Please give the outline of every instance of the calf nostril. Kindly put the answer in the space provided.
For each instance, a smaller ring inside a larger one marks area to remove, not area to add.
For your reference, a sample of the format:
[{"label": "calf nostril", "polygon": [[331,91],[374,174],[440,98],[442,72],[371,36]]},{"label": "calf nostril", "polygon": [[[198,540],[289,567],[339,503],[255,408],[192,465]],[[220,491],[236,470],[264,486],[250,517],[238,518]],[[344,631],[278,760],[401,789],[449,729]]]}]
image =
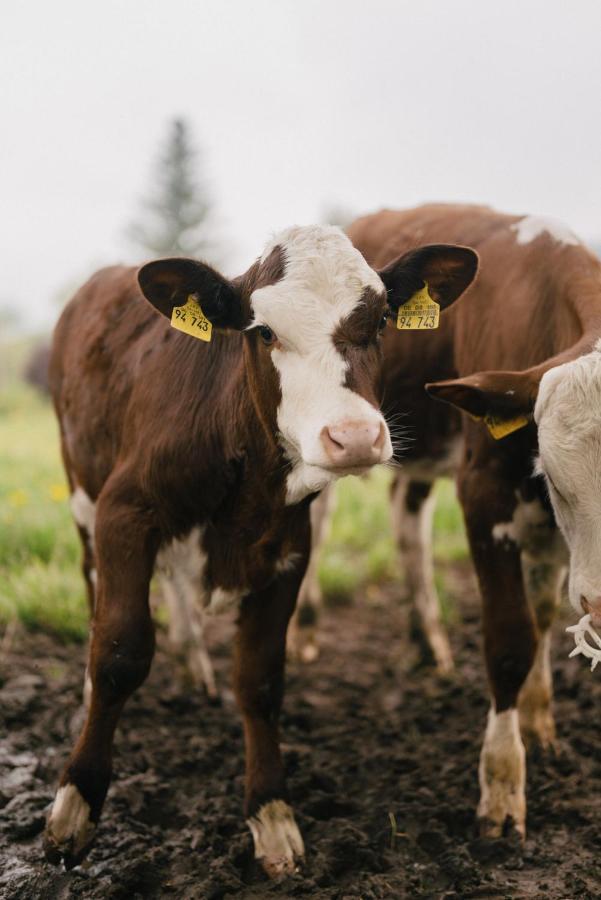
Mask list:
[{"label": "calf nostril", "polygon": [[329,441],[335,448],[342,451],[345,449],[345,445],[340,440],[333,437],[329,428],[326,428],[327,437]]},{"label": "calf nostril", "polygon": [[327,455],[333,460],[340,458],[340,456],[344,455],[345,447],[343,443],[332,436],[329,428],[326,425],[321,431],[320,438]]},{"label": "calf nostril", "polygon": [[385,442],[386,436],[386,428],[384,422],[381,422],[378,434],[373,446],[375,449],[380,450],[383,448]]}]

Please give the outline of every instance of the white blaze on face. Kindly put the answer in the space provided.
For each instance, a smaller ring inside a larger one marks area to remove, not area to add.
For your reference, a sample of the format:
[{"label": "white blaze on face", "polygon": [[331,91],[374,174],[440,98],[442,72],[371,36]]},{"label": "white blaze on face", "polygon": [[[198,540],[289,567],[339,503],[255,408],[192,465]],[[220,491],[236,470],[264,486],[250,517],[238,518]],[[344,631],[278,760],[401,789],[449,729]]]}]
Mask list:
[{"label": "white blaze on face", "polygon": [[276,415],[283,445],[294,466],[288,480],[288,502],[297,502],[309,493],[321,489],[336,477],[321,440],[322,429],[350,421],[385,427],[386,435],[379,462],[387,461],[393,453],[390,438],[381,413],[357,393],[344,386],[348,365],[331,340],[339,323],[356,309],[366,287],[382,295],[385,289],[377,273],[369,266],[340,229],[328,226],[294,227],[278,235],[265,251],[263,259],[278,245],[283,248],[285,259],[285,275],[278,283],[255,290],[251,298],[255,323],[269,327],[277,337],[278,345],[272,351],[272,360],[280,377],[281,401]]},{"label": "white blaze on face", "polygon": [[596,624],[601,624],[601,341],[592,352],[555,368],[546,373],[541,381],[534,415],[538,427],[539,447],[539,469],[546,477],[556,518],[570,550],[570,567],[569,590],[571,604],[580,615],[583,611],[582,599],[597,607]]},{"label": "white blaze on face", "polygon": [[545,233],[558,243],[568,245],[578,245],[580,241],[567,225],[559,220],[549,217],[531,215],[523,218],[511,226],[511,230],[516,233],[517,244],[526,244],[532,242]]}]

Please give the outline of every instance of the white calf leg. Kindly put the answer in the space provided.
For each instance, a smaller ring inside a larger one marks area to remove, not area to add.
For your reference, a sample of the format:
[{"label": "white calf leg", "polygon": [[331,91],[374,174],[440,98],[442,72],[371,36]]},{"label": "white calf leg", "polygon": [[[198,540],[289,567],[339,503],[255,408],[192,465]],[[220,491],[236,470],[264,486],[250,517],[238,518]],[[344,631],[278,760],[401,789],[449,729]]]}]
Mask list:
[{"label": "white calf leg", "polygon": [[57,856],[57,861],[62,855],[75,860],[84,849],[90,845],[97,827],[90,820],[90,806],[83,798],[75,785],[67,784],[58,789],[49,817],[45,837],[45,847],[47,855],[52,859],[53,855]]},{"label": "white calf leg", "polygon": [[195,684],[204,687],[209,697],[216,698],[217,691],[213,669],[205,643],[204,632],[205,615],[203,611],[205,597],[203,593],[202,580],[206,558],[202,546],[200,529],[195,528],[183,539],[173,541],[159,551],[156,566],[163,596],[167,605],[169,621],[169,639],[172,646],[185,657],[187,668]]},{"label": "white calf leg", "polygon": [[295,871],[304,855],[304,845],[291,808],[282,800],[273,800],[261,807],[256,815],[246,820],[253,837],[256,859],[260,861],[269,878],[277,878]]},{"label": "white calf leg", "polygon": [[415,504],[408,502],[411,479],[405,476],[398,476],[392,498],[392,523],[404,570],[408,594],[418,614],[423,632],[434,657],[438,670],[444,673],[453,670],[453,661],[449,641],[440,616],[440,605],[435,585],[434,576],[432,538],[432,529],[435,499],[432,493]]},{"label": "white calf leg", "polygon": [[202,600],[193,584],[183,582],[181,577],[160,573],[161,591],[167,606],[169,621],[169,642],[173,648],[184,656],[187,669],[195,685],[200,687],[204,686],[208,696],[214,698],[218,695],[213,668],[204,638],[204,614],[200,606]]},{"label": "white calf leg", "polygon": [[491,706],[479,766],[479,777],[481,794],[478,810],[482,833],[488,837],[501,837],[507,824],[511,823],[521,835],[525,837],[525,818],[526,812],[525,789],[525,750],[520,735],[519,723],[517,710],[513,707],[497,714]]},{"label": "white calf leg", "polygon": [[335,491],[331,488],[325,490],[312,502],[310,510],[311,522],[311,553],[308,566],[300,588],[297,603],[297,610],[291,621],[288,632],[288,647],[291,655],[298,657],[301,661],[308,663],[315,661],[319,654],[317,635],[317,620],[323,601],[319,578],[319,565],[321,548],[329,533],[335,502]]}]

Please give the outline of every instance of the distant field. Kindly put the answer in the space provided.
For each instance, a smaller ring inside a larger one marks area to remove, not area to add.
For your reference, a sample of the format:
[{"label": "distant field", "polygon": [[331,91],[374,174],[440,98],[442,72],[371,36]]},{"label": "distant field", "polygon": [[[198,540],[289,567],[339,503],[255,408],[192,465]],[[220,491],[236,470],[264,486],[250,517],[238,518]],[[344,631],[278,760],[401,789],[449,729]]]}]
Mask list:
[{"label": "distant field", "polygon": [[[57,429],[51,406],[32,390],[10,377],[0,383],[0,623],[16,619],[29,629],[43,629],[68,640],[82,640],[87,632],[87,612],[83,584],[79,567],[80,552],[78,538],[69,513],[66,484],[59,455]],[[348,596],[370,584],[387,582],[400,576],[389,525],[388,487],[390,475],[389,471],[379,471],[365,481],[347,478],[338,485],[338,502],[331,535],[321,561],[320,576],[326,596]],[[454,498],[454,485],[444,480],[437,487],[438,502],[435,523],[436,528],[435,555],[440,562],[463,558],[467,552],[460,511]],[[438,584],[444,608],[446,598],[443,581],[439,578]],[[22,360],[24,352],[22,348],[17,357]]]}]

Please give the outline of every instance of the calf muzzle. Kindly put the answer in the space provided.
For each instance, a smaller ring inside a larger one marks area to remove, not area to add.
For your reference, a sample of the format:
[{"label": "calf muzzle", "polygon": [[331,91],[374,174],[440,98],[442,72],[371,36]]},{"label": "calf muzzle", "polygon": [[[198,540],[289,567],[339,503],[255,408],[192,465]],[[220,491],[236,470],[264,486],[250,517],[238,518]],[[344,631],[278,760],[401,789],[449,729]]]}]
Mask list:
[{"label": "calf muzzle", "polygon": [[331,467],[345,469],[366,468],[386,461],[388,457],[386,453],[387,435],[386,424],[381,420],[349,420],[340,421],[334,425],[324,426],[320,434],[321,443]]}]

